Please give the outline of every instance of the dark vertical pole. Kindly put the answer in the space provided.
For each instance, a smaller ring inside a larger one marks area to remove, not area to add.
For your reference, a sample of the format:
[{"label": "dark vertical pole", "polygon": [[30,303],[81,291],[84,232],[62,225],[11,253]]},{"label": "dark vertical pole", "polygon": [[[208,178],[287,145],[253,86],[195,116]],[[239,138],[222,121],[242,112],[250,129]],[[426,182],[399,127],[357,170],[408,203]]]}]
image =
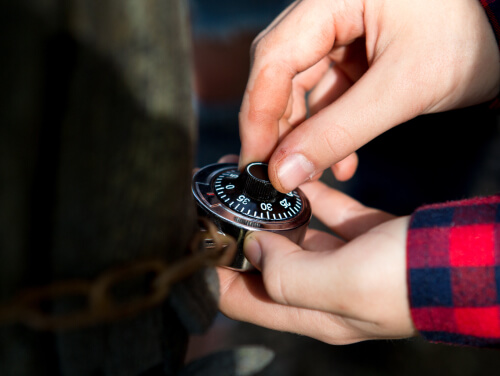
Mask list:
[{"label": "dark vertical pole", "polygon": [[[189,189],[195,141],[195,125],[192,108],[190,75],[191,71],[187,9],[181,0],[45,1],[36,6],[29,2],[2,5],[2,55],[10,57],[0,59],[0,71],[3,76],[0,127],[0,299],[5,300],[22,287],[73,277],[92,278],[113,265],[154,256],[176,259],[185,251],[194,228],[194,214]],[[133,318],[89,328],[51,334],[35,332],[18,326],[0,328],[0,374],[137,375],[157,368],[172,372],[181,363],[187,335],[175,312],[166,304]]]}]

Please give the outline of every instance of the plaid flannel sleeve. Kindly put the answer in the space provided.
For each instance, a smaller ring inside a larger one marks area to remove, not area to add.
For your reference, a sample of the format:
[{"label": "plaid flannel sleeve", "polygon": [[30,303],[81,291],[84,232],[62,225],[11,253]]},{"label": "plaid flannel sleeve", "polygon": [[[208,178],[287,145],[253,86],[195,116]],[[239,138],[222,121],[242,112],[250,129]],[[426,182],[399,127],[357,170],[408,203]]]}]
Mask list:
[{"label": "plaid flannel sleeve", "polygon": [[407,274],[411,312],[414,324],[423,337],[432,342],[436,342],[483,347],[500,347],[500,194],[491,197],[425,206],[419,209],[413,214],[408,232],[407,245]]}]

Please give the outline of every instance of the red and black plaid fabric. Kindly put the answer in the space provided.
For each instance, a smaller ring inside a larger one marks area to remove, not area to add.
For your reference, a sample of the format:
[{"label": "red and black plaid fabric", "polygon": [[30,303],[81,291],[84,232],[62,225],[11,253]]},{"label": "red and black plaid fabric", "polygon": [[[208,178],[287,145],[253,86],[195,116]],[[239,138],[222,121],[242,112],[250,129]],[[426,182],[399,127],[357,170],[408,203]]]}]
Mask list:
[{"label": "red and black plaid fabric", "polygon": [[500,194],[487,198],[473,199],[455,202],[425,206],[419,209],[413,214],[408,233],[407,248],[407,265],[409,293],[412,317],[417,330],[429,341],[476,346],[500,347]]}]

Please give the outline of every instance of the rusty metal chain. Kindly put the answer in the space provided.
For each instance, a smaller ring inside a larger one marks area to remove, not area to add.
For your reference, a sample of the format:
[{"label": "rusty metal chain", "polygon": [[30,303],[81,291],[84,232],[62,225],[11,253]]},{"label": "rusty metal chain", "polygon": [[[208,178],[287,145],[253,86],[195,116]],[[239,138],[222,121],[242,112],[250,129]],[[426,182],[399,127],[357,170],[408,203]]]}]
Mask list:
[{"label": "rusty metal chain", "polygon": [[[107,270],[93,280],[69,280],[56,282],[45,286],[25,289],[20,292],[10,301],[0,305],[0,324],[17,323],[24,324],[32,328],[43,330],[59,330],[83,327],[116,320],[134,315],[159,304],[165,300],[174,284],[183,280],[202,268],[208,266],[212,266],[225,262],[224,257],[233,253],[236,248],[236,242],[232,237],[219,233],[216,227],[207,220],[200,218],[200,229],[195,235],[190,246],[190,255],[185,257],[170,264],[161,259],[154,259],[139,261]],[[148,292],[140,296],[132,296],[125,300],[114,297],[112,292],[114,288],[128,281],[136,280],[142,277],[150,281]],[[83,308],[67,313],[58,313],[44,309],[45,305],[72,298],[77,299],[83,299],[86,303]]]}]

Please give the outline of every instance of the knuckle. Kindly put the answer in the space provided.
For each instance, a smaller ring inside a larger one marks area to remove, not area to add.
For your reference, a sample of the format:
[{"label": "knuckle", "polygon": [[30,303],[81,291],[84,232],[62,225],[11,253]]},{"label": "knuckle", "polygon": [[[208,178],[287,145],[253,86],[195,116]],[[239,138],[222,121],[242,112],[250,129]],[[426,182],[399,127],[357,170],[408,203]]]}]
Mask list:
[{"label": "knuckle", "polygon": [[256,37],[253,41],[251,45],[250,52],[252,60],[265,58],[269,53],[273,51],[273,43],[269,34],[263,34]]}]

